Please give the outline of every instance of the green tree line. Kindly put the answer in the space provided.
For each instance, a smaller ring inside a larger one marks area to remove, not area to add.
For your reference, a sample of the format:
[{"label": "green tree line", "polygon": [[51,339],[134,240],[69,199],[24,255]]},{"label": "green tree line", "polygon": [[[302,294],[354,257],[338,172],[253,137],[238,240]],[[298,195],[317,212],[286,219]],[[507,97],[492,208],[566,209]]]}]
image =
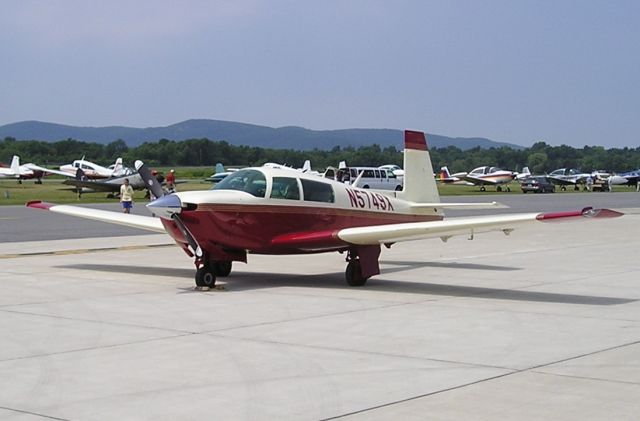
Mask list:
[{"label": "green tree line", "polygon": [[[350,147],[305,151],[232,145],[225,141],[214,141],[207,139],[193,139],[178,141],[163,139],[156,142],[148,142],[129,148],[123,140],[117,140],[106,145],[69,139],[56,142],[48,142],[35,140],[19,141],[13,138],[6,138],[0,142],[0,161],[8,165],[13,155],[20,155],[21,163],[32,162],[44,166],[57,166],[84,157],[89,160],[104,165],[112,164],[117,157],[122,157],[126,165],[131,166],[135,160],[139,159],[152,166],[213,166],[219,162],[226,166],[238,166],[261,165],[267,162],[274,162],[301,168],[306,159],[310,159],[314,169],[323,169],[329,166],[337,166],[341,160],[353,166],[376,166],[386,164],[397,164],[402,166],[402,151],[392,147],[383,148],[376,144],[357,148]],[[585,171],[598,170],[621,172],[640,168],[640,148],[607,148],[586,146],[580,150],[566,145],[551,146],[539,141],[529,148],[518,150],[506,147],[485,149],[479,147],[464,151],[454,146],[431,149],[431,157],[435,171],[446,165],[451,172],[467,171],[482,165],[498,166],[504,169],[520,171],[526,165],[534,173],[543,173],[565,167],[581,169]]]}]

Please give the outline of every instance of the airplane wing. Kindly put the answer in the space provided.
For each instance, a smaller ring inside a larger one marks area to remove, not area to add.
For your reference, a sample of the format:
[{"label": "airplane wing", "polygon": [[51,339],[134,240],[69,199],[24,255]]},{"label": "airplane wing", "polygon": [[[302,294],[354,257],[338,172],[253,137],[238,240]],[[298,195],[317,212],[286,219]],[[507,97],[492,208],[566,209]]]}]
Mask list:
[{"label": "airplane wing", "polygon": [[476,185],[482,186],[483,185],[496,185],[499,184],[495,181],[491,179],[485,178],[481,178],[468,175],[465,175],[460,177],[461,179]]},{"label": "airplane wing", "polygon": [[160,233],[166,233],[160,218],[155,217],[121,213],[69,205],[58,205],[50,203],[38,201],[31,201],[26,204],[27,207],[46,210],[61,214],[89,219],[137,228]]},{"label": "airplane wing", "polygon": [[63,171],[45,168],[31,163],[27,164],[25,164],[26,167],[32,170],[37,171],[41,171],[47,173],[60,175],[68,177],[75,177],[75,174]]},{"label": "airplane wing", "polygon": [[77,188],[86,188],[91,189],[96,191],[115,192],[120,192],[120,185],[117,184],[107,183],[97,181],[85,180],[69,179],[63,181],[63,184],[73,186]]},{"label": "airplane wing", "polygon": [[548,176],[548,178],[553,184],[560,185],[573,185],[577,184],[575,180],[569,180],[552,176]]},{"label": "airplane wing", "polygon": [[622,213],[607,209],[598,209],[586,208],[579,211],[552,213],[528,213],[493,216],[454,218],[436,221],[394,224],[341,229],[333,235],[346,242],[359,245],[370,245],[439,237],[445,241],[449,238],[456,235],[472,235],[479,233],[494,231],[501,231],[508,234],[518,225],[534,222],[544,222],[583,218],[608,218],[622,216]]}]

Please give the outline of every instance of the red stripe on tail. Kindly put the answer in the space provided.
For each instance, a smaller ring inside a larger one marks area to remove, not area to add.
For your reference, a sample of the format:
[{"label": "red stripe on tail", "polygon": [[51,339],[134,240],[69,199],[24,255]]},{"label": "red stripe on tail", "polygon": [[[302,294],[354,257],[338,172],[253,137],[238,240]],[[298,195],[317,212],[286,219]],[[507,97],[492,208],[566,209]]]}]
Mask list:
[{"label": "red stripe on tail", "polygon": [[405,130],[405,149],[410,149],[427,151],[427,145],[425,135],[423,132]]}]

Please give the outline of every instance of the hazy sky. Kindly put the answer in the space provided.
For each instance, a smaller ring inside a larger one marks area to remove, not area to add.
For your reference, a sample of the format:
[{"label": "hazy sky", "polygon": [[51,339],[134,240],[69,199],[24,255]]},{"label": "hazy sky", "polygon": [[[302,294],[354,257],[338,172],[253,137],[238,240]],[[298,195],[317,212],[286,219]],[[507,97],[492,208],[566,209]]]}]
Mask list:
[{"label": "hazy sky", "polygon": [[548,0],[390,1],[359,0],[285,1],[173,1],[5,0],[0,3],[0,125],[29,119],[84,126],[124,125],[137,127],[162,126],[193,118],[223,119],[277,127],[295,125],[313,129],[366,128],[410,128],[450,136],[479,136],[528,146],[539,139],[554,144],[640,147],[640,1],[556,1]]}]

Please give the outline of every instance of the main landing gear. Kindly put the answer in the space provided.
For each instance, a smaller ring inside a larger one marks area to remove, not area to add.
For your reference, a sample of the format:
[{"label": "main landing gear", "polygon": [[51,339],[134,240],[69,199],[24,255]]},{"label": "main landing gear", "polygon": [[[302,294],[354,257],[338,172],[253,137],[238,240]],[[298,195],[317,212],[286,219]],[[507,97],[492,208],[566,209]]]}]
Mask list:
[{"label": "main landing gear", "polygon": [[360,259],[357,254],[354,250],[349,250],[347,254],[346,261],[348,262],[347,267],[345,273],[345,277],[348,284],[349,285],[354,287],[363,286],[367,283],[368,277],[363,276],[362,267]]},{"label": "main landing gear", "polygon": [[204,260],[200,263],[196,262],[197,269],[195,277],[195,282],[198,287],[207,287],[211,288],[215,287],[217,277],[226,277],[231,273],[232,267],[232,261],[216,261]]}]

